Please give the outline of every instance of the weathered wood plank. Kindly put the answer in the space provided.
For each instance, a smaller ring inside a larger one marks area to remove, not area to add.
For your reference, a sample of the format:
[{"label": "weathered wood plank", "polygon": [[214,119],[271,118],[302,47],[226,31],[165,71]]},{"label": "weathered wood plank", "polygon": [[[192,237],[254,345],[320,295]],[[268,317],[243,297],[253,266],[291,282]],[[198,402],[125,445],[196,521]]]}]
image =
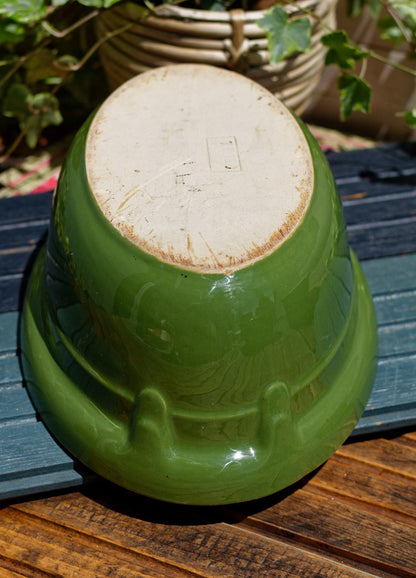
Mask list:
[{"label": "weathered wood plank", "polygon": [[380,410],[403,406],[414,405],[416,401],[416,355],[398,359],[394,358],[379,360],[377,374],[371,397],[367,406],[368,410],[372,410],[376,409],[381,414]]},{"label": "weathered wood plank", "polygon": [[397,178],[392,178],[354,179],[337,186],[344,208],[357,207],[361,204],[363,205],[363,210],[366,211],[366,205],[377,204],[382,201],[394,211],[394,207],[391,207],[392,202],[409,198],[411,204],[415,195],[416,185],[416,174],[409,176],[401,176]]},{"label": "weathered wood plank", "polygon": [[365,261],[361,264],[372,293],[373,297],[386,294],[393,294],[415,289],[416,285],[416,254],[411,255],[395,256],[380,260],[378,259]]},{"label": "weathered wood plank", "polygon": [[11,311],[16,311],[21,309],[23,296],[22,293],[22,274],[15,274],[0,278],[0,313],[3,313]]},{"label": "weathered wood plank", "polygon": [[348,237],[350,245],[355,251],[360,260],[375,259],[398,255],[408,254],[416,252],[416,217],[412,217],[395,221],[385,221],[374,223],[370,226],[355,225],[348,227]]},{"label": "weathered wood plank", "polygon": [[395,441],[380,438],[352,444],[346,444],[339,449],[337,453],[342,456],[357,460],[378,468],[382,472],[387,472],[397,475],[397,473],[410,479],[416,480],[416,444],[412,445],[400,443],[400,439]]},{"label": "weathered wood plank", "polygon": [[414,354],[416,351],[416,321],[409,321],[404,323],[392,323],[379,327],[378,333],[379,339],[379,358],[397,356],[402,356]]},{"label": "weathered wood plank", "polygon": [[46,429],[42,422],[30,419],[19,424],[14,421],[10,422],[0,422],[0,427],[2,458],[0,464],[0,480],[15,478],[28,477],[33,474],[44,473],[48,470],[67,468],[71,463],[66,452],[57,444]]},{"label": "weathered wood plank", "polygon": [[366,150],[353,150],[340,153],[334,152],[330,152],[326,155],[339,187],[344,181],[346,185],[351,181],[367,179],[370,183],[376,179],[397,178],[404,177],[408,178],[416,174],[415,165],[416,148],[414,143],[394,143]]},{"label": "weathered wood plank", "polygon": [[275,539],[271,541],[269,537],[260,535],[257,531],[224,523],[224,514],[216,509],[181,508],[141,498],[105,485],[103,490],[94,486],[94,500],[76,493],[56,499],[40,500],[16,506],[19,512],[62,525],[69,529],[70,534],[81,532],[85,537],[96,536],[107,543],[108,547],[127,549],[142,557],[180,568],[184,573],[188,572],[203,576],[267,577],[280,575],[301,577],[320,576],[334,576],[357,577],[366,576],[358,569],[353,569],[347,565],[318,555],[303,545],[288,544],[285,540]]},{"label": "weathered wood plank", "polygon": [[[410,214],[416,214],[416,190],[392,193],[386,184],[386,189],[390,191],[389,194],[380,195],[380,198],[369,197],[366,192],[362,191],[356,194],[361,196],[361,199],[351,200],[347,200],[343,202],[344,214],[348,227],[354,226],[356,227],[361,224],[366,225],[370,223],[387,222],[403,218],[407,218]],[[350,190],[350,195],[354,194]]]},{"label": "weathered wood plank", "polygon": [[376,310],[376,313],[379,326],[385,326],[383,325],[411,322],[416,321],[416,289],[409,289],[409,290],[376,296],[373,298]]},{"label": "weathered wood plank", "polygon": [[[20,384],[15,387],[0,387],[0,432],[2,427],[2,423],[6,420],[12,420],[17,419],[26,422],[29,418],[36,419],[36,413],[25,388]],[[0,467],[0,476],[1,474],[1,465]]]},{"label": "weathered wood plank", "polygon": [[[365,563],[381,572],[389,572],[398,576],[410,576],[416,574],[416,520],[410,516],[405,519],[395,519],[385,516],[378,510],[374,511],[372,505],[363,500],[353,500],[337,495],[336,500],[337,508],[333,507],[335,496],[330,493],[317,491],[309,484],[302,489],[288,495],[283,501],[272,504],[266,510],[250,515],[238,525],[250,528],[254,527],[269,536],[274,540],[286,535],[301,545],[306,544],[322,551],[337,555],[352,562]],[[244,504],[240,508],[243,515],[247,511]]]},{"label": "weathered wood plank", "polygon": [[10,312],[0,313],[0,354],[11,353],[11,352],[15,353],[17,349],[18,334],[17,336],[18,329],[19,317],[19,313],[15,311],[8,311]]},{"label": "weathered wood plank", "polygon": [[11,354],[5,354],[4,356],[0,356],[0,385],[14,383],[17,381],[22,381],[20,366],[18,356]]},{"label": "weathered wood plank", "polygon": [[42,219],[33,221],[17,223],[6,225],[0,225],[0,246],[1,250],[31,246],[34,248],[43,241],[47,233],[49,224],[49,219]]},{"label": "weathered wood plank", "polygon": [[379,466],[366,464],[343,458],[337,454],[323,465],[309,481],[308,484],[330,493],[332,498],[339,496],[364,502],[366,507],[378,508],[383,511],[384,516],[389,515],[397,519],[400,514],[402,521],[407,524],[407,518],[412,517],[411,524],[416,520],[416,484],[410,484],[408,477],[396,472],[388,474],[380,470]]},{"label": "weathered wood plank", "polygon": [[32,472],[30,477],[13,478],[9,478],[0,479],[0,495],[2,500],[15,499],[19,497],[27,497],[28,494],[37,494],[57,490],[62,490],[68,488],[72,489],[80,486],[84,486],[91,481],[96,480],[96,476],[87,470],[82,468],[77,463],[75,467],[72,462],[64,465],[59,469],[57,468],[51,470],[47,467],[43,473]]},{"label": "weathered wood plank", "polygon": [[21,247],[17,247],[10,249],[0,249],[0,277],[2,276],[14,274],[18,273],[23,274],[29,270],[32,261],[33,253],[33,246],[23,246]]},{"label": "weathered wood plank", "polygon": [[3,225],[41,219],[49,219],[51,210],[52,196],[52,191],[34,195],[27,195],[18,197],[14,197],[1,200],[0,221],[0,225]]}]

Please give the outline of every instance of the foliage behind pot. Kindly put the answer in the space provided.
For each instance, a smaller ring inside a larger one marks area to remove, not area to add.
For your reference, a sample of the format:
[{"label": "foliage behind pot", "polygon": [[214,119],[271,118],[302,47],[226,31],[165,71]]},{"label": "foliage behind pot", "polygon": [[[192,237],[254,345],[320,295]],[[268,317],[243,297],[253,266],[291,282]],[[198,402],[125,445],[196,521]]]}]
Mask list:
[{"label": "foliage behind pot", "polygon": [[[202,29],[211,29],[212,21],[229,28],[225,36],[204,38],[211,58],[215,50],[219,64],[245,72],[280,94],[290,105],[301,110],[307,98],[306,77],[311,88],[322,63],[323,46],[326,51],[325,64],[338,66],[340,70],[338,81],[341,120],[347,119],[354,110],[369,112],[371,104],[371,87],[366,79],[367,61],[372,58],[394,67],[414,80],[416,73],[413,66],[404,66],[351,41],[345,32],[332,29],[326,7],[336,0],[280,0],[266,12],[258,9],[274,0],[169,0],[160,7],[147,0],[134,0],[135,10],[144,21],[133,21],[124,15],[122,4],[110,16],[106,11],[121,0],[0,0],[0,152],[6,160],[25,140],[28,147],[35,147],[46,130],[67,123],[74,131],[84,119],[107,95],[103,71],[96,52],[102,46],[103,66],[114,71],[111,83],[115,86],[130,74],[166,61],[167,54],[155,53],[155,44],[161,36],[170,38],[166,48],[178,59],[178,51],[201,49],[188,44],[196,38],[161,28],[154,22],[162,21],[165,25],[179,14],[198,15]],[[402,42],[411,57],[416,54],[416,0],[346,0],[350,14],[357,15],[365,5],[370,8],[373,19],[380,20],[383,38],[393,42]],[[153,27],[150,37],[131,43],[134,28],[147,29],[145,22]],[[128,54],[139,49],[147,59],[129,71]],[[107,29],[97,42],[92,31],[92,22],[101,14],[99,27]],[[400,111],[407,124],[416,125],[416,109]],[[113,27],[115,17],[125,21],[121,27]],[[181,17],[181,25],[192,26]],[[386,14],[379,13],[382,5]],[[111,64],[115,60],[118,70]]]},{"label": "foliage behind pot", "polygon": [[[285,7],[289,25],[305,15],[305,10],[315,13],[317,18],[309,16],[311,23],[311,37],[308,52],[297,51],[278,62],[273,62],[269,51],[266,30],[260,27],[259,22],[266,18],[266,10],[246,11],[238,8],[227,11],[208,11],[170,5],[164,5],[153,15],[141,21],[141,13],[133,3],[119,4],[101,14],[96,20],[96,31],[99,38],[111,36],[100,48],[101,60],[112,90],[131,77],[154,67],[171,64],[188,62],[213,65],[238,71],[255,80],[273,92],[297,113],[301,113],[307,104],[319,80],[324,65],[326,49],[320,41],[326,26],[334,26],[336,0],[300,0],[297,7],[290,5]],[[125,28],[123,32],[114,36],[115,31]]]}]

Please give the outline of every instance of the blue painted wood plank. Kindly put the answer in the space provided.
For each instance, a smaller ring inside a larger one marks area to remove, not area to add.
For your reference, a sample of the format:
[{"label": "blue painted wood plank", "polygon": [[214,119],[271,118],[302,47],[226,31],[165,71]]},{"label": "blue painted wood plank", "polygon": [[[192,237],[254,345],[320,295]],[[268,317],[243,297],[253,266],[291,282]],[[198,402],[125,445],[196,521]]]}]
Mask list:
[{"label": "blue painted wood plank", "polygon": [[340,153],[334,152],[327,153],[327,158],[336,179],[339,185],[345,182],[349,182],[367,179],[370,183],[376,179],[401,177],[405,176],[408,178],[416,174],[416,166],[415,162],[416,152],[416,147],[415,143],[392,143],[390,144],[366,150],[353,150]]},{"label": "blue painted wood plank", "polygon": [[373,223],[384,222],[390,222],[390,221],[416,215],[416,190],[413,189],[411,192],[407,191],[401,194],[391,194],[378,198],[370,197],[347,201],[343,201],[343,206],[344,214],[347,224],[350,228],[354,225],[357,227],[360,223],[366,225]]},{"label": "blue painted wood plank", "polygon": [[392,407],[387,411],[382,413],[378,412],[373,414],[364,414],[351,437],[353,438],[365,434],[378,434],[394,428],[393,424],[399,422],[401,428],[412,426],[415,424],[415,417],[416,407],[412,405],[399,408]]},{"label": "blue painted wood plank", "polygon": [[20,368],[19,359],[17,355],[12,355],[6,354],[0,357],[0,386],[6,384],[13,383],[17,381],[22,381]]},{"label": "blue painted wood plank", "polygon": [[80,485],[97,478],[91,471],[72,460],[68,455],[53,439],[41,422],[28,421],[19,423],[9,422],[5,425],[0,424],[0,449],[1,453],[0,468],[0,500],[25,495],[29,495],[41,491],[66,488]]},{"label": "blue painted wood plank", "polygon": [[96,480],[97,476],[83,469],[79,466],[74,466],[73,462],[69,462],[61,467],[63,469],[56,469],[50,472],[50,468],[45,468],[45,472],[41,473],[31,473],[30,479],[24,476],[21,478],[0,478],[0,500],[5,500],[20,497],[56,490],[62,490],[68,488],[74,488]]},{"label": "blue painted wood plank", "polygon": [[395,200],[403,200],[408,199],[412,202],[415,194],[416,186],[416,174],[411,177],[389,178],[383,178],[374,180],[360,179],[354,180],[345,184],[341,183],[337,186],[338,191],[345,207],[362,205],[365,212],[367,204],[377,203],[381,201],[385,202],[388,209],[395,210],[391,203]]},{"label": "blue painted wood plank", "polygon": [[33,253],[33,246],[24,246],[22,247],[16,247],[12,249],[0,249],[0,276],[11,275],[11,274],[20,273],[22,274],[29,269],[32,259]]},{"label": "blue painted wood plank", "polygon": [[1,200],[0,225],[4,225],[9,224],[42,219],[46,220],[50,217],[52,198],[52,191],[34,195],[27,195],[18,197],[14,197]]},{"label": "blue painted wood plank", "polygon": [[36,412],[29,398],[27,391],[20,382],[16,387],[11,386],[9,387],[0,386],[0,425],[6,421],[20,419],[26,422],[30,419],[36,422]]},{"label": "blue painted wood plank", "polygon": [[347,227],[349,243],[356,253],[360,260],[375,259],[391,256],[414,253],[416,252],[416,215],[405,219],[399,219],[396,221],[387,221],[372,223],[365,225],[354,225]]},{"label": "blue painted wood plank", "polygon": [[66,467],[71,460],[68,455],[55,441],[41,421],[28,420],[0,422],[1,451],[0,470],[0,480],[5,479],[20,478],[45,471],[48,468],[53,469]]},{"label": "blue painted wood plank", "polygon": [[17,348],[18,336],[19,313],[16,311],[11,311],[0,314],[0,354],[8,353],[12,352],[16,352]]},{"label": "blue painted wood plank", "polygon": [[378,343],[379,354],[379,358],[408,355],[416,351],[416,322],[405,322],[407,323],[390,324],[380,327],[378,331],[379,345]]},{"label": "blue painted wood plank", "polygon": [[373,296],[373,297],[386,294],[392,294],[416,288],[415,282],[416,278],[416,254],[402,256],[397,256],[380,260],[365,261],[361,264]]},{"label": "blue painted wood plank", "polygon": [[390,294],[378,295],[373,298],[376,310],[378,325],[385,325],[393,323],[403,323],[416,320],[416,288]]},{"label": "blue painted wood plank", "polygon": [[[366,408],[366,414],[374,414],[375,411],[379,414],[392,410],[394,408],[410,406],[414,408],[416,404],[416,351],[411,354],[398,358],[392,357],[381,360],[379,360],[376,378],[372,393]],[[416,412],[414,409],[414,420],[416,420]]]},{"label": "blue painted wood plank", "polygon": [[31,246],[34,248],[41,243],[47,234],[49,223],[49,219],[43,219],[34,221],[26,222],[16,224],[4,225],[0,225],[0,247],[3,251],[7,249]]},{"label": "blue painted wood plank", "polygon": [[0,278],[0,313],[12,311],[17,311],[21,309],[23,300],[22,283],[23,278],[21,274],[16,274],[3,277]]}]

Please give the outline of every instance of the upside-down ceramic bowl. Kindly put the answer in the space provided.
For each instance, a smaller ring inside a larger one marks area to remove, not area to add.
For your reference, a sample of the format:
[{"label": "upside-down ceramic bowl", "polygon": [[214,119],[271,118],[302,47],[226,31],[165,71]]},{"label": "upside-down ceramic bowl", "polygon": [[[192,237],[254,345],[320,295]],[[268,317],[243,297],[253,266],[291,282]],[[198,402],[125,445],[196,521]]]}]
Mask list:
[{"label": "upside-down ceramic bowl", "polygon": [[126,488],[160,499],[187,504],[223,504],[259,498],[288,486],[325,461],[349,435],[363,411],[372,386],[376,357],[376,325],[372,301],[361,268],[349,246],[339,198],[326,160],[308,130],[268,91],[236,73],[200,65],[180,65],[156,69],[130,80],[111,95],[75,138],[56,190],[47,246],[36,262],[25,301],[22,326],[23,363],[29,391],[44,421],[62,444],[91,469]]}]

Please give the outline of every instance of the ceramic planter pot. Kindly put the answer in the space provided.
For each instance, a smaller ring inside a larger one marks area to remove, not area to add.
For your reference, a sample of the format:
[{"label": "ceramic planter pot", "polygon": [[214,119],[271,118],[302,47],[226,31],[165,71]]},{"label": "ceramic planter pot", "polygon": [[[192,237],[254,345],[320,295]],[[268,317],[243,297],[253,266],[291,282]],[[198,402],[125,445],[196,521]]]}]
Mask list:
[{"label": "ceramic planter pot", "polygon": [[[278,96],[284,103],[298,114],[302,112],[308,104],[319,81],[324,64],[325,49],[320,42],[321,37],[326,31],[324,26],[335,26],[336,0],[299,0],[298,6],[322,18],[322,24],[312,17],[312,34],[310,51],[304,54],[298,53],[277,64],[271,63],[265,33],[256,23],[265,14],[266,10],[245,11],[237,9],[226,12],[199,10],[169,5],[159,6],[155,15],[142,19],[142,9],[133,3],[123,3],[103,12],[96,22],[96,33],[99,38],[109,36],[100,49],[101,60],[111,88],[116,88],[131,77],[157,66],[181,63],[209,64],[237,71],[255,80]],[[291,19],[304,15],[302,11],[290,5],[285,7]],[[121,33],[113,35],[127,26]]]},{"label": "ceramic planter pot", "polygon": [[134,78],[117,90],[79,132],[69,153],[55,195],[47,247],[36,263],[26,298],[22,326],[22,345],[25,373],[30,393],[45,422],[63,445],[90,468],[122,486],[159,499],[192,504],[222,504],[258,498],[290,485],[323,462],[348,436],[363,411],[372,386],[376,357],[376,325],[372,301],[360,267],[348,244],[339,198],[327,162],[307,129],[268,91],[240,75],[209,66],[180,65],[156,69]]}]

